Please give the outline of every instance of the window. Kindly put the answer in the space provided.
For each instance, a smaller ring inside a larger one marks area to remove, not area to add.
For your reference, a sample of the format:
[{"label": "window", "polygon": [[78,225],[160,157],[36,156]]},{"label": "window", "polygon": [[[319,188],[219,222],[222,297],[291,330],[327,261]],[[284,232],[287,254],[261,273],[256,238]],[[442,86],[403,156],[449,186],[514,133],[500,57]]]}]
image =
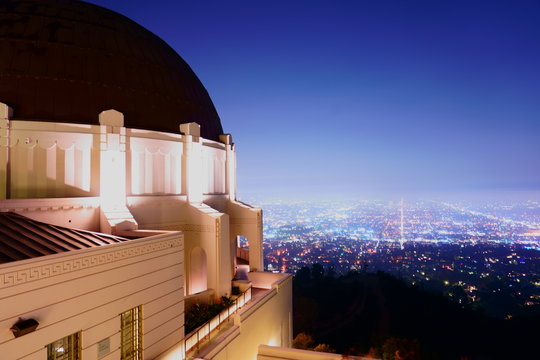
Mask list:
[{"label": "window", "polygon": [[48,345],[47,346],[47,360],[81,360],[80,352],[81,353],[80,343],[81,345],[80,336],[81,338],[80,331],[71,335],[67,336]]},{"label": "window", "polygon": [[138,306],[121,314],[121,360],[142,360],[143,356],[142,337],[142,306]]}]

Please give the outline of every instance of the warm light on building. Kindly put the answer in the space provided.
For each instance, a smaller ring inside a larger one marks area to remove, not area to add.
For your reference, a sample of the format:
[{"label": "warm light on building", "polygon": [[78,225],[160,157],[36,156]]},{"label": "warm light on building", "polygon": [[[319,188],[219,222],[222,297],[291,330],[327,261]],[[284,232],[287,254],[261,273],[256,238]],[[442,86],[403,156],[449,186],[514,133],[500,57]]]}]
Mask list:
[{"label": "warm light on building", "polygon": [[[0,175],[0,330],[0,357],[8,359],[45,359],[70,353],[73,359],[180,359],[197,357],[207,359],[257,359],[260,344],[290,347],[292,334],[292,288],[291,275],[264,273],[262,250],[262,209],[236,201],[236,155],[232,136],[222,133],[220,120],[204,87],[180,57],[160,39],[127,18],[97,6],[77,1],[32,0],[0,4],[0,23],[24,22],[20,29],[4,25],[0,30],[0,57],[11,59],[0,66]],[[190,306],[222,297],[232,295],[230,307],[190,334],[185,333],[185,312]],[[237,258],[247,262],[247,279],[237,279]],[[16,338],[9,329],[32,318],[32,328],[18,330]],[[249,240],[249,249],[236,246],[239,235]],[[31,42],[23,29],[35,29],[38,35]],[[100,43],[87,39],[91,32]],[[59,31],[52,30],[51,24],[60,24]],[[54,65],[61,62],[68,66],[64,69]],[[242,291],[233,296],[233,287]]]}]

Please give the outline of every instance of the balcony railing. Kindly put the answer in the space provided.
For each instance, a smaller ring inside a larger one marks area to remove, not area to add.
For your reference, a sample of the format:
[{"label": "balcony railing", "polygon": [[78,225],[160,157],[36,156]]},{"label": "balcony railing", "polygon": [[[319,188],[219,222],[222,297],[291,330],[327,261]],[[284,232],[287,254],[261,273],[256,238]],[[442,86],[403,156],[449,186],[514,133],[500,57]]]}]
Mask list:
[{"label": "balcony railing", "polygon": [[200,326],[189,334],[185,339],[184,348],[186,354],[194,350],[198,350],[203,341],[210,340],[211,336],[215,331],[220,329],[222,324],[225,322],[251,299],[251,288],[248,288],[247,290],[238,296],[228,308],[222,311],[216,316]]}]

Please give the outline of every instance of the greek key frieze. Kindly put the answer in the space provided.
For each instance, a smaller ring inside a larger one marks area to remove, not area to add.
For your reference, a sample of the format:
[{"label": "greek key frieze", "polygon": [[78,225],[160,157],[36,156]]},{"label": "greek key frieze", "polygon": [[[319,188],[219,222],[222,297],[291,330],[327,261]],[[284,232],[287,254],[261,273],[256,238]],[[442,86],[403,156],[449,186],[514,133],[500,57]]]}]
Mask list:
[{"label": "greek key frieze", "polygon": [[210,232],[214,231],[214,228],[210,225],[190,224],[179,224],[168,230],[177,230],[195,232]]},{"label": "greek key frieze", "polygon": [[0,288],[5,288],[30,282],[87,269],[94,267],[127,259],[173,247],[177,247],[182,245],[182,239],[176,238],[125,248],[112,250],[105,253],[91,254],[69,259],[59,260],[58,262],[29,267],[11,272],[7,268],[4,273],[0,273]]}]

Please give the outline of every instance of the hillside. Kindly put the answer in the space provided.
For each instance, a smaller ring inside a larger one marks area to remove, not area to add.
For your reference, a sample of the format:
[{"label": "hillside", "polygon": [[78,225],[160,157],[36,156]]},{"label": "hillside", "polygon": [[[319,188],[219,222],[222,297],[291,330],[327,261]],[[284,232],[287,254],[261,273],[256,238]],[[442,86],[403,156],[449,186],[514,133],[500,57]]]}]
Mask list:
[{"label": "hillside", "polygon": [[495,359],[536,358],[535,337],[539,317],[515,317],[507,320],[491,317],[480,310],[473,310],[452,302],[441,293],[414,286],[386,273],[351,272],[340,277],[327,272],[317,263],[310,268],[302,268],[294,277],[294,334],[304,333],[310,335],[316,344],[326,344],[340,353],[355,355],[367,355],[394,360],[395,349],[401,349],[402,359],[463,359]]}]

